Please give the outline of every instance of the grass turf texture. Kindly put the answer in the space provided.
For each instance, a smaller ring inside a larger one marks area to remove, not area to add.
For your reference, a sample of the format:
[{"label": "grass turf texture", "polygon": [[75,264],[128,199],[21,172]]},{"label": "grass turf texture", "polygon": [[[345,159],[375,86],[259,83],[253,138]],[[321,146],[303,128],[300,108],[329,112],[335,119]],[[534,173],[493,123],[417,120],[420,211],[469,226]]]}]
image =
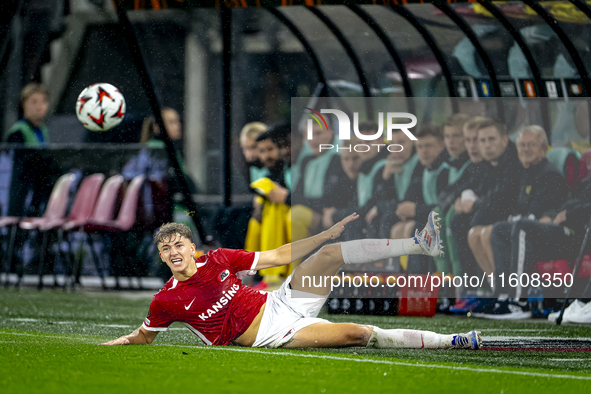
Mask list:
[{"label": "grass turf texture", "polygon": [[[588,392],[591,388],[591,352],[519,351],[383,350],[359,348],[308,350],[221,348],[203,347],[196,336],[175,323],[172,330],[159,334],[153,345],[104,347],[97,344],[129,333],[140,325],[147,311],[150,298],[140,294],[118,293],[66,293],[48,290],[42,292],[26,289],[19,291],[0,289],[0,392],[5,393],[90,393],[101,392],[143,393],[168,391],[219,392],[356,392],[394,391],[399,392],[463,392],[496,393],[512,391],[521,392]],[[322,316],[336,322],[346,321],[377,325],[383,328],[408,328],[429,330],[444,333],[464,332],[474,328],[482,329],[484,341],[489,336],[521,336],[591,338],[591,327],[564,326],[559,327],[541,322],[497,322],[455,317],[439,316],[430,319],[422,318],[353,316]]]}]

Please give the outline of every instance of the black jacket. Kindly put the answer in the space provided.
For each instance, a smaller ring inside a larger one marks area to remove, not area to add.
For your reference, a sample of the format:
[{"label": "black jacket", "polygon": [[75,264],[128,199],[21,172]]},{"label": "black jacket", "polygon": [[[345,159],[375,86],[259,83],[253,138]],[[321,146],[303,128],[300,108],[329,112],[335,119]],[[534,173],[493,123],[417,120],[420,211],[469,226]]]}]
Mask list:
[{"label": "black jacket", "polygon": [[518,199],[513,215],[519,215],[526,216],[533,215],[538,219],[546,215],[550,211],[559,207],[565,203],[568,197],[568,189],[565,180],[554,166],[547,159],[543,159],[541,162],[529,168],[523,170]]},{"label": "black jacket", "polygon": [[575,234],[583,234],[585,226],[588,224],[591,217],[591,176],[582,181],[575,191],[575,196],[567,201],[557,210],[548,212],[548,216],[554,218],[556,214],[566,209],[566,220],[562,224],[575,232]]},{"label": "black jacket", "polygon": [[303,160],[300,171],[301,177],[291,195],[291,205],[302,204],[321,214],[323,208],[335,207],[340,208],[345,207],[351,201],[356,199],[356,182],[349,179],[342,168],[339,155],[334,155],[331,160],[325,175],[325,179],[318,179],[317,182],[324,182],[323,195],[317,198],[308,198],[304,196],[304,187],[306,168],[309,162],[315,158],[313,155]]},{"label": "black jacket", "polygon": [[473,210],[474,214],[471,221],[471,226],[484,225],[489,225],[501,221],[506,220],[511,213],[515,211],[520,188],[521,176],[523,167],[517,156],[517,151],[514,143],[509,141],[507,148],[499,158],[497,166],[493,166],[488,162],[484,162],[486,174],[479,186],[477,194],[480,198],[474,203]]},{"label": "black jacket", "polygon": [[378,209],[379,215],[383,215],[391,211],[396,211],[397,205],[403,201],[411,201],[411,198],[414,198],[415,191],[417,187],[422,187],[422,182],[424,166],[418,161],[411,176],[411,181],[402,201],[398,200],[396,189],[393,176],[386,180],[383,180],[383,170],[378,172],[377,178],[374,179],[374,190],[372,198],[365,206],[369,209],[376,205]]}]

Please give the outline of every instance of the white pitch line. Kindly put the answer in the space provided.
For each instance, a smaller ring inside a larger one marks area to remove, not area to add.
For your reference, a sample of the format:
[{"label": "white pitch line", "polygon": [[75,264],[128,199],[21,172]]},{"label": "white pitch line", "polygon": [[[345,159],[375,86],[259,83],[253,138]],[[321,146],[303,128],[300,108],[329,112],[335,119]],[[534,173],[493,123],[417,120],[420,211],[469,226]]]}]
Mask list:
[{"label": "white pitch line", "polygon": [[496,341],[504,342],[508,340],[510,341],[523,340],[529,341],[536,340],[544,340],[571,341],[591,341],[591,337],[575,338],[564,337],[538,336],[525,337],[523,336],[482,336],[483,340],[486,339],[487,342],[498,342]]},{"label": "white pitch line", "polygon": [[284,352],[263,351],[254,349],[241,349],[218,347],[212,347],[181,345],[159,344],[154,346],[180,347],[191,348],[202,350],[213,350],[239,352],[292,357],[311,358],[369,363],[402,366],[411,367],[428,368],[447,369],[457,371],[465,371],[483,373],[493,373],[508,374],[539,377],[584,380],[591,380],[591,376],[564,375],[558,374],[550,374],[522,371],[515,371],[495,369],[476,368],[472,367],[450,366],[433,364],[411,363],[383,360],[356,358],[309,354],[303,354]]},{"label": "white pitch line", "polygon": [[563,361],[567,362],[568,361],[587,362],[591,362],[591,359],[575,358],[566,359],[558,358],[551,358],[550,361]]},{"label": "white pitch line", "polygon": [[546,329],[511,329],[507,328],[503,329],[502,328],[494,329],[487,329],[489,328],[485,329],[486,332],[493,331],[498,331],[517,332],[533,332],[552,331],[556,331],[558,330]]},{"label": "white pitch line", "polygon": [[4,332],[0,332],[0,334],[8,335],[25,336],[38,337],[57,338],[68,339],[73,340],[84,341],[91,342],[89,341],[95,342],[89,338],[78,337],[73,335],[72,336],[50,335],[35,334],[27,333],[22,333]]}]

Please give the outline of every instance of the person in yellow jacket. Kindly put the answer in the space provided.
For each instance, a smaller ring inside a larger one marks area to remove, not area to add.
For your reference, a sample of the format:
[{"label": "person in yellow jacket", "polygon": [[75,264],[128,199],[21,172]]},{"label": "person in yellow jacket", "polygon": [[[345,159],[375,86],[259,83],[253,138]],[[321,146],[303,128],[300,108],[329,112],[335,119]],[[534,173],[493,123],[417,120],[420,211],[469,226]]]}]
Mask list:
[{"label": "person in yellow jacket", "polygon": [[[245,244],[245,251],[264,251],[273,249],[290,242],[289,226],[290,194],[290,180],[287,166],[280,156],[280,149],[284,137],[278,128],[271,128],[270,130],[261,134],[257,138],[257,150],[259,159],[267,171],[266,176],[251,182],[251,187],[255,193],[259,195],[253,209],[253,214],[249,222]],[[265,288],[270,284],[279,283],[291,273],[291,265],[277,267],[261,270],[262,282],[259,287]]]},{"label": "person in yellow jacket", "polygon": [[23,112],[23,117],[16,122],[8,131],[5,136],[4,141],[11,143],[21,143],[28,147],[39,147],[49,144],[49,136],[48,129],[43,120],[47,114],[49,106],[49,92],[43,85],[34,82],[26,85],[21,92],[21,104]]}]

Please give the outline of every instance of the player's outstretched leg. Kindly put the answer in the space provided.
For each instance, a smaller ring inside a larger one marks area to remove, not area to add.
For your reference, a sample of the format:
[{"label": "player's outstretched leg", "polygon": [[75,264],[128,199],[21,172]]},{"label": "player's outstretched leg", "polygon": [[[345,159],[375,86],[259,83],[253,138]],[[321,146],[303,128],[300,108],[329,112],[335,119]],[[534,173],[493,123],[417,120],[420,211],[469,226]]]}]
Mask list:
[{"label": "player's outstretched leg", "polygon": [[[417,229],[414,238],[400,239],[366,239],[342,242],[323,246],[320,250],[302,263],[295,271],[290,284],[293,289],[319,295],[326,295],[330,293],[332,280],[325,280],[336,274],[343,264],[362,264],[403,255],[422,254],[432,256],[437,256],[443,253],[440,238],[439,215],[435,212],[430,212],[425,228],[420,233]],[[311,281],[315,279],[314,285],[310,287]],[[307,280],[303,280],[304,276]]]},{"label": "player's outstretched leg", "polygon": [[374,327],[373,331],[366,347],[385,348],[416,348],[439,349],[447,349],[451,348],[462,349],[471,349],[478,350],[481,345],[481,335],[480,331],[472,331],[462,334],[443,335],[428,331],[400,329],[394,329],[386,330]]},{"label": "player's outstretched leg", "polygon": [[311,348],[334,347],[363,346],[370,348],[392,348],[457,349],[471,349],[478,350],[481,346],[481,336],[479,331],[473,331],[463,334],[456,334],[446,335],[428,331],[401,329],[384,329],[368,325],[361,325],[350,323],[317,323],[306,327],[297,332],[290,341],[281,347],[288,348]]}]

